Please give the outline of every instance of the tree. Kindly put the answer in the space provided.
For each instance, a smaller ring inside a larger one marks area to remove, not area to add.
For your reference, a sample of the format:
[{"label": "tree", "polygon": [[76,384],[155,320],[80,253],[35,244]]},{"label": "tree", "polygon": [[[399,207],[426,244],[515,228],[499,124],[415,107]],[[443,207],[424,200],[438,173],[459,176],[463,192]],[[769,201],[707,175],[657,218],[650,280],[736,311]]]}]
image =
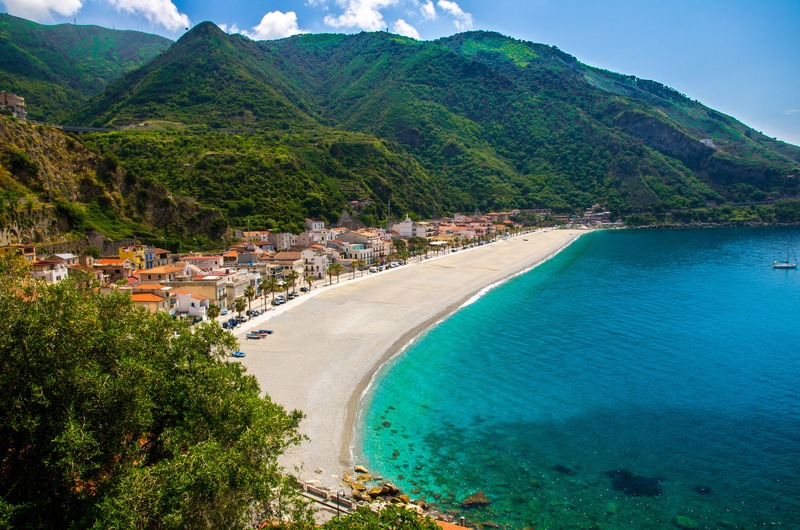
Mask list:
[{"label": "tree", "polygon": [[377,530],[393,530],[397,529],[410,530],[438,530],[439,526],[429,517],[419,515],[415,512],[395,505],[389,504],[378,512],[374,512],[367,507],[363,507],[345,516],[328,521],[322,526],[322,530],[360,530],[364,529]]},{"label": "tree", "polygon": [[285,515],[303,524],[311,523],[309,511],[277,464],[277,456],[303,439],[298,429],[301,412],[287,412],[262,394],[254,377],[247,375],[242,365],[224,360],[236,345],[235,338],[213,323],[201,323],[192,329],[187,322],[135,308],[126,292],[103,294],[94,289],[84,289],[68,279],[53,286],[12,273],[17,267],[0,257],[0,418],[0,446],[3,450],[0,472],[0,525],[6,527],[73,528],[242,528],[254,520],[280,521]]},{"label": "tree", "polygon": [[[272,301],[274,302],[275,297],[274,293],[278,286],[277,280],[273,277],[269,277],[262,280],[261,285],[262,292],[269,291],[272,295]],[[266,295],[264,298],[264,308],[266,311]]]},{"label": "tree", "polygon": [[363,271],[366,266],[365,260],[361,259],[357,259],[355,263],[357,268],[361,271],[361,275],[363,278]]},{"label": "tree", "polygon": [[355,272],[357,268],[355,261],[356,260],[351,260],[349,264],[347,266],[350,270],[352,275],[352,279],[355,279]]},{"label": "tree", "polygon": [[234,304],[234,309],[237,313],[239,317],[240,316],[247,306],[247,301],[243,298],[239,298],[235,299]]},{"label": "tree", "polygon": [[313,275],[309,275],[311,274],[307,275],[306,275],[304,279],[305,283],[308,285],[309,291],[310,291],[313,285],[314,278]]},{"label": "tree", "polygon": [[216,319],[216,318],[220,316],[221,312],[219,305],[215,304],[210,304],[206,311],[207,319],[212,321]]},{"label": "tree", "polygon": [[244,296],[246,297],[247,301],[248,311],[248,315],[250,315],[252,310],[251,306],[251,302],[254,297],[256,293],[254,285],[248,285],[244,292]]},{"label": "tree", "polygon": [[[285,279],[286,281],[291,283],[292,291],[293,291],[297,290],[295,288],[296,282],[300,275],[296,270],[292,269],[285,275]],[[288,295],[288,290],[287,293]]]},{"label": "tree", "polygon": [[337,284],[339,281],[339,276],[343,268],[341,264],[337,262],[332,262],[328,268],[327,273],[329,277],[329,284],[332,283],[332,277],[334,274],[337,278]]}]

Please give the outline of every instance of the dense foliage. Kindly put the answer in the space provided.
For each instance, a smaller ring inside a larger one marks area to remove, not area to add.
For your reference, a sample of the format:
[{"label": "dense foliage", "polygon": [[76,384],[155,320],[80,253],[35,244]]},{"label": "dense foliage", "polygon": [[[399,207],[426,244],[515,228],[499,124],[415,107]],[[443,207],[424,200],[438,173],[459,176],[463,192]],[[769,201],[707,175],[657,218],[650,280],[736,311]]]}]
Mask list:
[{"label": "dense foliage", "polygon": [[301,412],[288,412],[261,395],[257,382],[238,363],[225,360],[235,345],[233,337],[214,324],[202,324],[192,329],[162,313],[155,315],[134,308],[127,294],[102,295],[85,283],[67,280],[52,286],[26,279],[27,269],[18,261],[4,258],[0,267],[0,507],[1,527],[60,528],[238,528],[265,520],[279,520],[287,513],[300,524],[309,521],[307,511],[275,460],[289,446],[301,440],[298,431]]},{"label": "dense foliage", "polygon": [[321,527],[324,530],[438,530],[439,526],[431,519],[427,517],[421,517],[414,512],[398,506],[389,505],[378,512],[374,512],[368,508],[361,508],[343,517],[330,520]]},{"label": "dense foliage", "polygon": [[79,26],[68,24],[45,26],[6,14],[0,14],[0,90],[16,93],[25,97],[30,119],[57,123],[107,84],[125,73],[141,66],[171,45],[171,41],[162,37],[134,31],[116,31],[96,26]]}]

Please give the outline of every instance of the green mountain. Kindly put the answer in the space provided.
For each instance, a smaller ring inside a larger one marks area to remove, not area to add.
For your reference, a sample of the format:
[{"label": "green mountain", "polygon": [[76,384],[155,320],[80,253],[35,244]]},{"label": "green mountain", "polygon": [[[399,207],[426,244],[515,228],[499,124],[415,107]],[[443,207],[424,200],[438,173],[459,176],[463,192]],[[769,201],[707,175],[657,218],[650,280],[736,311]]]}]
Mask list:
[{"label": "green mountain", "polygon": [[0,90],[16,93],[25,97],[30,119],[58,123],[112,81],[124,74],[141,66],[170,46],[172,41],[159,36],[132,31],[116,31],[96,26],[78,26],[68,24],[45,26],[6,14],[0,14]]},{"label": "green mountain", "polygon": [[[118,127],[121,131],[88,135],[79,140],[112,158],[135,177],[156,180],[175,193],[188,195],[224,212],[233,225],[297,230],[308,215],[335,221],[344,208],[369,223],[385,218],[390,199],[393,211],[424,217],[461,211],[548,207],[560,212],[577,212],[598,203],[618,216],[655,215],[666,221],[787,220],[769,207],[753,206],[748,212],[709,211],[708,204],[759,203],[797,197],[800,168],[800,148],[770,138],[659,83],[592,68],[552,46],[525,42],[488,32],[470,32],[428,43],[380,32],[353,35],[307,34],[276,41],[255,42],[241,36],[225,34],[211,23],[201,23],[153,60],[108,84],[68,119],[71,124]],[[370,199],[365,210],[355,211],[349,204],[356,199]]]}]

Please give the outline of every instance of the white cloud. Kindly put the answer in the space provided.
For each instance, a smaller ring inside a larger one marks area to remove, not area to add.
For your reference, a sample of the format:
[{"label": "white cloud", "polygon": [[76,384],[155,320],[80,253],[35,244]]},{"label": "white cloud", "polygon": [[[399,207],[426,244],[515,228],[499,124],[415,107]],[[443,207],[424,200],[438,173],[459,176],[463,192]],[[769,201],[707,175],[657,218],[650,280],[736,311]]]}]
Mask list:
[{"label": "white cloud", "polygon": [[422,15],[425,20],[434,20],[438,17],[432,0],[428,0],[420,5],[420,11]]},{"label": "white cloud", "polygon": [[800,114],[800,109],[792,108],[793,109],[788,109],[784,111],[784,114],[787,115],[792,116],[790,115]]},{"label": "white cloud", "polygon": [[217,25],[223,32],[231,34],[237,34],[237,33],[241,34],[242,32],[235,23],[233,25],[229,26],[227,24],[221,23]]},{"label": "white cloud", "polygon": [[337,28],[355,28],[370,31],[375,31],[387,28],[380,10],[397,4],[399,0],[337,0],[337,4],[344,8],[344,12],[338,16],[327,15],[324,19],[325,24]]},{"label": "white cloud", "polygon": [[74,16],[82,7],[82,0],[3,0],[6,9],[9,14],[20,17],[39,22],[50,22],[53,18],[53,14],[64,16]]},{"label": "white cloud", "polygon": [[393,33],[413,38],[413,39],[420,40],[420,36],[418,31],[412,26],[408,23],[402,19],[398,19],[392,27]]},{"label": "white cloud", "polygon": [[[307,31],[299,28],[297,16],[295,12],[286,12],[275,11],[265,14],[260,23],[252,28],[252,31],[241,31],[241,33],[255,40],[262,40],[277,39],[303,33],[307,33]],[[236,28],[235,24],[232,28]],[[236,32],[239,32],[237,28]]]},{"label": "white cloud", "polygon": [[451,15],[454,19],[454,24],[458,30],[463,31],[472,27],[472,14],[463,11],[457,3],[449,0],[438,0],[437,4],[440,9]]},{"label": "white cloud", "polygon": [[120,11],[143,16],[152,23],[163,27],[171,31],[178,31],[190,26],[190,21],[187,15],[180,12],[171,0],[107,0],[110,4]]}]

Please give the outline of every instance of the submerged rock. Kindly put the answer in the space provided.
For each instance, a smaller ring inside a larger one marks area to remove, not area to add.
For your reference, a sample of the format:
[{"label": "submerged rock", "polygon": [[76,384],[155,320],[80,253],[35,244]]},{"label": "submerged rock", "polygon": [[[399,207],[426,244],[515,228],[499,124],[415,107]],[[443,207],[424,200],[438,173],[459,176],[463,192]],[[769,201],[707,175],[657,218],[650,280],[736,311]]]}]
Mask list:
[{"label": "submerged rock", "polygon": [[699,494],[702,495],[709,495],[713,493],[713,491],[710,487],[698,485],[697,485],[692,488]]},{"label": "submerged rock", "polygon": [[560,473],[568,476],[572,476],[576,475],[577,471],[574,470],[562,465],[557,465],[552,467],[552,469]]},{"label": "submerged rock", "polygon": [[660,483],[660,479],[636,475],[627,470],[621,469],[607,472],[605,474],[612,479],[612,488],[616,491],[620,491],[631,497],[640,496],[657,496],[662,494],[662,488]]},{"label": "submerged rock", "polygon": [[480,490],[475,493],[471,495],[464,499],[461,503],[461,507],[465,509],[487,506],[491,504],[491,502],[488,498],[483,491]]}]

